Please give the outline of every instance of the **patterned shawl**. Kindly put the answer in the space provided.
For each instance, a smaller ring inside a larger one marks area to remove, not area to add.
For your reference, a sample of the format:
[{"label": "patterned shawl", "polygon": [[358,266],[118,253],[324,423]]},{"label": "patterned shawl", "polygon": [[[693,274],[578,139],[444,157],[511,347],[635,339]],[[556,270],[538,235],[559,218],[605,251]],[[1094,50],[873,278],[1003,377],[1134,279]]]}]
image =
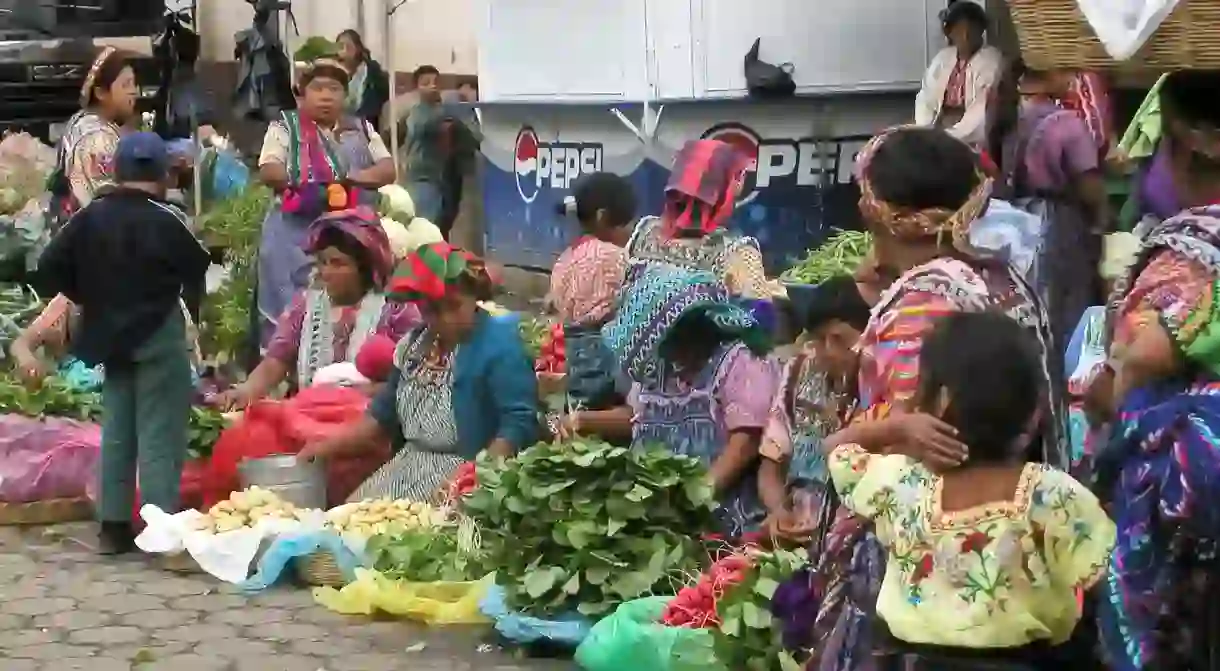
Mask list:
[{"label": "patterned shawl", "polygon": [[307,253],[314,254],[321,251],[318,246],[324,232],[332,229],[340,232],[364,248],[368,255],[375,286],[379,289],[384,286],[395,265],[388,238],[377,216],[370,208],[361,207],[326,214],[314,221],[308,230],[304,248]]},{"label": "patterned shawl", "polygon": [[671,266],[654,265],[644,269],[631,286],[623,295],[615,317],[602,330],[604,342],[630,377],[637,382],[655,380],[665,363],[661,355],[661,344],[682,317],[700,313],[724,334],[737,338],[757,355],[764,356],[770,348],[769,336],[752,315],[731,300],[725,287],[709,273],[683,269]]},{"label": "patterned shawl", "polygon": [[666,203],[662,214],[666,235],[673,237],[681,233],[696,232],[702,237],[724,226],[732,214],[735,204],[735,195],[750,161],[739,149],[725,142],[707,139],[688,141],[676,154],[669,181],[666,187]]}]

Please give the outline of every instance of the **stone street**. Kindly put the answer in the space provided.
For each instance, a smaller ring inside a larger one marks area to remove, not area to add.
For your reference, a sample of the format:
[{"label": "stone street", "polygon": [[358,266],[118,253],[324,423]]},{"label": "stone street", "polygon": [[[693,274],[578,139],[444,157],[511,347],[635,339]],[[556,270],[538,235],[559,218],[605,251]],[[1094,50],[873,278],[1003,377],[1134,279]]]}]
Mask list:
[{"label": "stone street", "polygon": [[480,670],[519,671],[571,669],[571,662],[520,660],[494,646],[484,628],[428,628],[400,621],[379,621],[341,616],[314,604],[308,589],[291,585],[250,596],[207,576],[167,573],[141,556],[107,560],[94,555],[92,525],[76,524],[45,528],[0,527],[0,671],[151,671],[155,670],[194,671],[452,671]]}]

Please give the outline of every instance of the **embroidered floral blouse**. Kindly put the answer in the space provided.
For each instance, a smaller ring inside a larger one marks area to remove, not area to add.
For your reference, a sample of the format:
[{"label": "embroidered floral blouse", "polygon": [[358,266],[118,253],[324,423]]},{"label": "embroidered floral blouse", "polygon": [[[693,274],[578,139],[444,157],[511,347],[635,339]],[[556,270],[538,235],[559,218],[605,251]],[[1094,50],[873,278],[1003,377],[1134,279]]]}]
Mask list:
[{"label": "embroidered floral blouse", "polygon": [[[294,298],[288,309],[279,318],[275,332],[268,345],[267,356],[292,366],[296,364],[300,347],[306,312],[306,291],[301,291]],[[389,337],[397,342],[403,336],[422,321],[419,311],[413,304],[403,304],[386,302],[375,333]],[[346,352],[356,321],[358,306],[342,308],[339,317],[334,320],[334,356],[336,361],[354,360],[356,352]]]},{"label": "embroidered floral blouse", "polygon": [[1116,541],[1115,527],[1089,489],[1065,473],[1041,464],[1026,464],[1012,500],[949,513],[940,510],[942,480],[913,459],[898,455],[871,455],[856,445],[843,445],[829,455],[829,471],[843,504],[856,514],[874,520],[876,536],[887,552],[887,563],[876,611],[897,639],[910,643],[969,648],[1016,647],[1042,640],[1060,644],[1069,638],[1079,618],[1075,590],[1091,587],[1101,576]]}]

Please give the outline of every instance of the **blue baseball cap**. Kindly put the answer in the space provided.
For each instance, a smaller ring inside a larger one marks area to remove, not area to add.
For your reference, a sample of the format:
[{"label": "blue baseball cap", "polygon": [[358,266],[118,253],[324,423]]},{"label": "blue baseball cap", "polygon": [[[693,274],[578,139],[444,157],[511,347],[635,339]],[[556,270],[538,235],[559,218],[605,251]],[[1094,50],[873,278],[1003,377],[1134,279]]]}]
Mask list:
[{"label": "blue baseball cap", "polygon": [[121,138],[116,151],[114,164],[116,180],[120,182],[161,182],[168,176],[170,163],[170,154],[167,144],[159,135],[149,132],[136,132]]}]

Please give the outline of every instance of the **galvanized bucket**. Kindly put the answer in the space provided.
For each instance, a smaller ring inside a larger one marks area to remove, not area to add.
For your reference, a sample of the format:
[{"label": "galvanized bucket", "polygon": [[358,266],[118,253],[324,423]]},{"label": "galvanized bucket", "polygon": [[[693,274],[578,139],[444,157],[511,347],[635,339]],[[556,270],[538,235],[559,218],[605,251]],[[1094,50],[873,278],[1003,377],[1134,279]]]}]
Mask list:
[{"label": "galvanized bucket", "polygon": [[325,508],[327,499],[324,467],[318,462],[301,462],[293,455],[274,455],[270,456],[245,460],[238,465],[243,487],[257,486],[272,492],[284,500],[302,508]]}]

